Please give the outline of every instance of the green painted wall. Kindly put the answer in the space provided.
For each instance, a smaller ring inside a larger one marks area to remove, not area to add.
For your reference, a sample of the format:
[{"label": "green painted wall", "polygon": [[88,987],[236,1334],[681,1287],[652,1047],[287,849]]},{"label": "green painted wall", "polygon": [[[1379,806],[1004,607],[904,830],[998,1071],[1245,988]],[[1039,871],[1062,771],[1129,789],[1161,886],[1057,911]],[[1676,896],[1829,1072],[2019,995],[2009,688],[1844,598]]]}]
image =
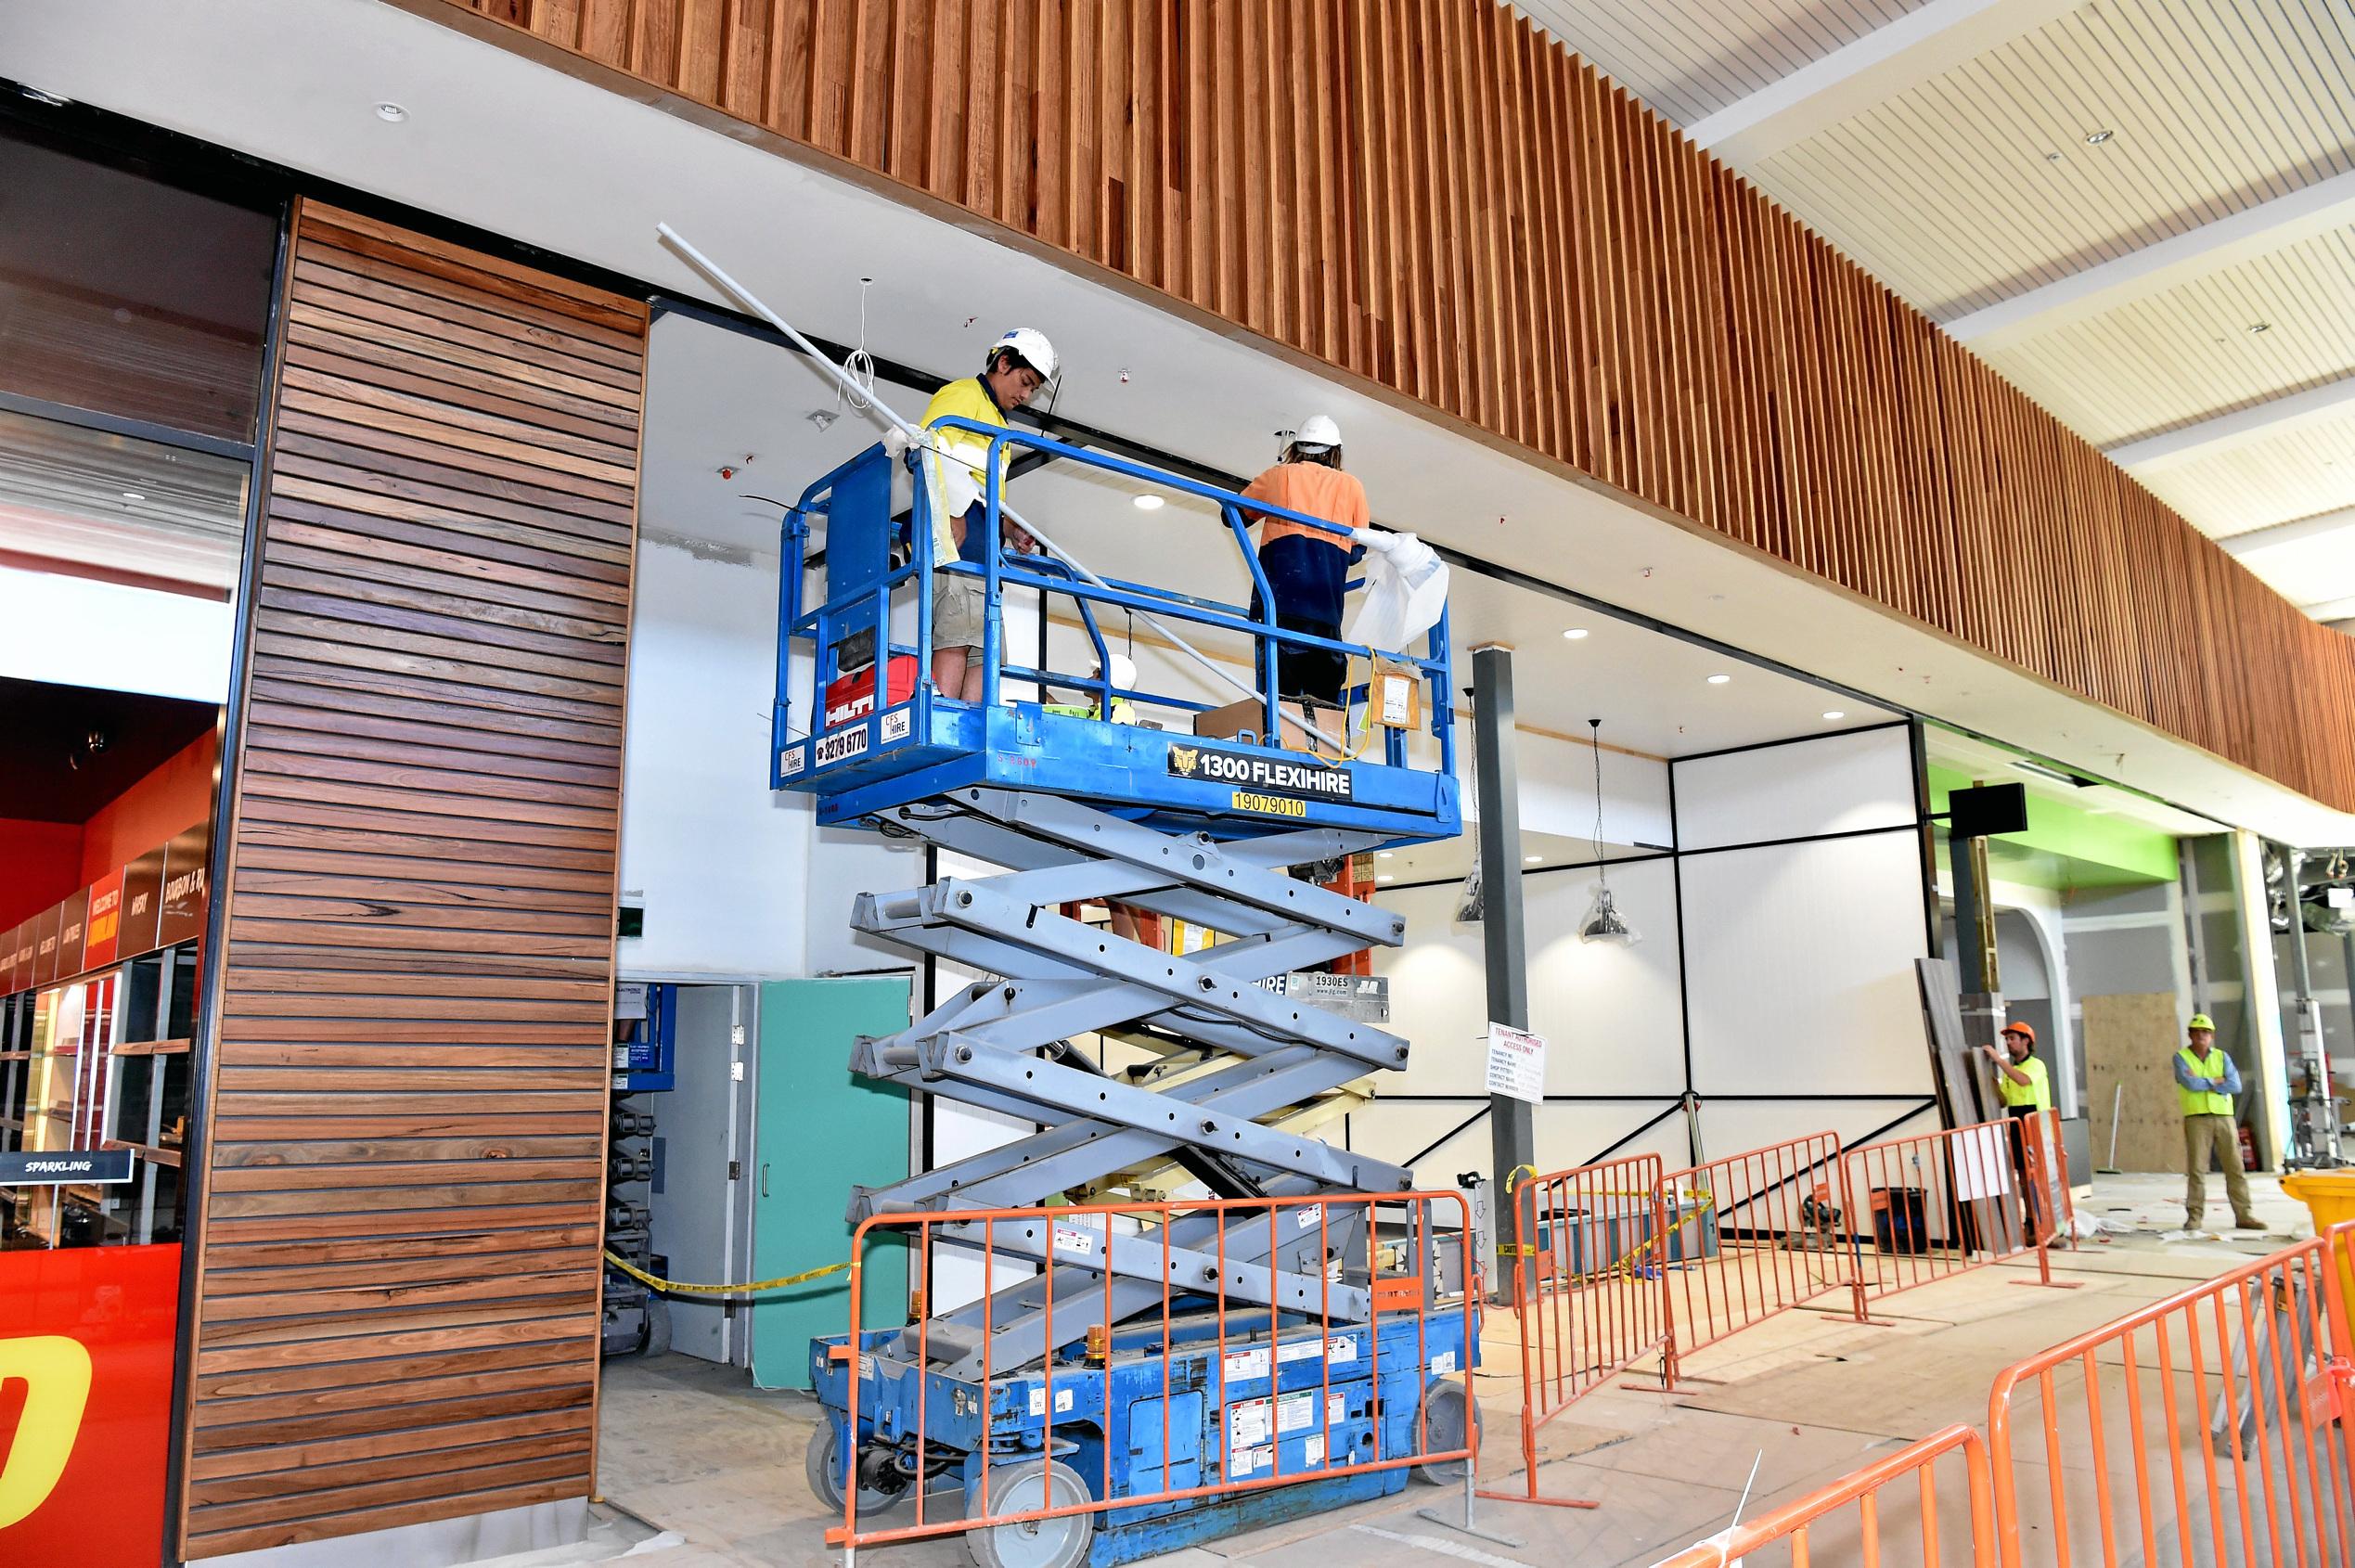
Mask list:
[{"label": "green painted wall", "polygon": [[[2072,803],[2030,792],[2027,796],[2028,830],[1988,841],[1992,868],[2005,880],[2049,887],[2128,885],[2171,881],[2179,876],[2174,836],[2116,815],[2099,814]],[[1933,812],[1944,812],[1950,790],[1973,785],[1971,777],[1933,764],[1928,769]],[[1941,864],[1947,855],[1941,844]]]}]

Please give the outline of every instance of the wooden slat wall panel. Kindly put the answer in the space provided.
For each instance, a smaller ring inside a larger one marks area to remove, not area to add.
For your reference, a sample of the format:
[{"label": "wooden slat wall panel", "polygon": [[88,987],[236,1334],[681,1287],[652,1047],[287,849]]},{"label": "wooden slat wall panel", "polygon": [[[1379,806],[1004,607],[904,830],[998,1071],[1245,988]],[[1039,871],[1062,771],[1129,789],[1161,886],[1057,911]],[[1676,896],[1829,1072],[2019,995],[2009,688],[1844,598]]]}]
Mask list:
[{"label": "wooden slat wall panel", "polygon": [[[297,217],[254,603],[212,1088],[184,1519],[185,1555],[200,1558],[584,1494],[591,1490],[619,789],[646,312],[634,302],[308,203]],[[754,62],[739,57],[714,87],[753,102]],[[618,43],[606,8],[592,1],[564,26]],[[701,13],[676,35],[692,48],[712,31]]]},{"label": "wooden slat wall panel", "polygon": [[1487,0],[446,0],[613,69],[940,197],[1508,438],[2342,809],[2355,809],[2355,642],[2318,626],[1807,228],[1585,64]]}]

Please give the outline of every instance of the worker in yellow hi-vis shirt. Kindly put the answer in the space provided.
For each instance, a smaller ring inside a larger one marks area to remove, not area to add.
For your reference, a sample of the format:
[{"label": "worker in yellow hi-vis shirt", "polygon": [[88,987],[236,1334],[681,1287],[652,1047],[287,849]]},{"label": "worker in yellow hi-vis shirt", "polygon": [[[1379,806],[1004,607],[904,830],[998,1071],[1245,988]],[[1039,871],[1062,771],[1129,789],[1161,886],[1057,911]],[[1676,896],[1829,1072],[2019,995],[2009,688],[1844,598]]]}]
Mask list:
[{"label": "worker in yellow hi-vis shirt", "polygon": [[[936,564],[953,557],[977,566],[985,563],[999,542],[987,537],[984,469],[989,450],[986,439],[968,431],[931,431],[936,419],[954,417],[1004,429],[1008,411],[1025,405],[1056,374],[1059,359],[1047,336],[1032,328],[1011,328],[991,345],[981,375],[946,383],[933,398],[921,417],[931,445],[920,465],[933,519],[933,559]],[[979,700],[984,685],[980,664],[986,610],[984,584],[976,577],[937,572],[933,579],[932,680],[939,696],[966,700]],[[1021,553],[1036,553],[1036,542],[1018,525],[1008,523],[1003,543]],[[1001,450],[1001,479],[1008,454]]]},{"label": "worker in yellow hi-vis shirt", "polygon": [[[2032,1025],[2014,1020],[2001,1032],[2001,1047],[1983,1047],[1997,1067],[1997,1087],[2012,1124],[2012,1159],[2025,1196],[2027,1240],[2033,1242],[2043,1223],[2045,1210],[2039,1189],[2046,1179],[2044,1165],[2052,1158],[2045,1134],[2046,1122],[2037,1119],[2052,1107],[2048,1069],[2034,1054],[2036,1036]],[[2039,1159],[2032,1163],[2027,1156],[2031,1139]]]},{"label": "worker in yellow hi-vis shirt", "polygon": [[2205,1207],[2204,1178],[2211,1150],[2222,1170],[2236,1227],[2246,1231],[2263,1228],[2251,1211],[2251,1200],[2240,1152],[2233,1097],[2243,1088],[2236,1063],[2215,1044],[2213,1021],[2206,1014],[2194,1014],[2187,1022],[2187,1044],[2174,1053],[2173,1067],[2185,1131],[2187,1228],[2199,1227]]}]

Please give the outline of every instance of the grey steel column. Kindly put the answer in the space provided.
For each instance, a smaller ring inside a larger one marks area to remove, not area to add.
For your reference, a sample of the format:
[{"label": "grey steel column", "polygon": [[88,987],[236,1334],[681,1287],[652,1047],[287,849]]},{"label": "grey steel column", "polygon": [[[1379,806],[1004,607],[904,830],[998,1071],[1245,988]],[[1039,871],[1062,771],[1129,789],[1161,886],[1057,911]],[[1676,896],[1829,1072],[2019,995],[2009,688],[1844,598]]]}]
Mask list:
[{"label": "grey steel column", "polygon": [[[1522,1031],[1529,1027],[1512,657],[1510,647],[1487,646],[1473,649],[1473,713],[1481,886],[1481,914],[1489,1020]],[[1514,1278],[1512,1172],[1535,1163],[1533,1106],[1511,1097],[1492,1095],[1489,1099],[1498,1254],[1492,1278],[1499,1293],[1511,1293]],[[1535,1237],[1535,1214],[1521,1215],[1522,1233]]]}]

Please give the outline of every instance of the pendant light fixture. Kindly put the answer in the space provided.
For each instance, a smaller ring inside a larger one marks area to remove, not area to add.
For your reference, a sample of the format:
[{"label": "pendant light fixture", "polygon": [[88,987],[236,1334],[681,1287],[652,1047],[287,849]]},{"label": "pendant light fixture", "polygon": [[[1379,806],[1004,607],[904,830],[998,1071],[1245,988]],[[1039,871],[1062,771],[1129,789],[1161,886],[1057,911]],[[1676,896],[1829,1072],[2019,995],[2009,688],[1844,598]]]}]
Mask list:
[{"label": "pendant light fixture", "polygon": [[1580,925],[1579,934],[1583,942],[1615,941],[1630,945],[1641,938],[1616,908],[1607,880],[1607,865],[1602,848],[1603,801],[1599,737],[1600,718],[1590,718],[1590,748],[1592,752],[1595,803],[1595,824],[1591,842],[1600,879],[1595,887],[1597,896]]}]

